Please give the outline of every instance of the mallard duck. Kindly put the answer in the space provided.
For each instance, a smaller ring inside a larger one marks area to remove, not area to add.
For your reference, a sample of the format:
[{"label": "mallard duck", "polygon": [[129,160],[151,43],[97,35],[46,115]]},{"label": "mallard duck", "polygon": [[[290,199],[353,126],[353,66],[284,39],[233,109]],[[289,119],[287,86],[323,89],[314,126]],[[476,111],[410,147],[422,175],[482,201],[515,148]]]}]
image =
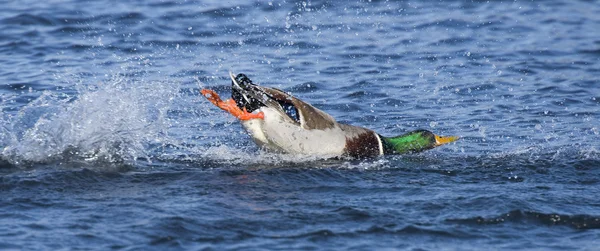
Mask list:
[{"label": "mallard duck", "polygon": [[201,94],[218,107],[228,112],[240,120],[243,126],[249,133],[258,146],[266,149],[284,153],[312,155],[335,157],[353,157],[357,158],[378,156],[386,154],[400,154],[418,152],[456,141],[458,136],[438,136],[427,130],[418,130],[394,137],[385,137],[369,129],[336,122],[332,116],[297,98],[281,90],[256,85],[244,74],[234,75],[230,73],[232,84],[232,98],[224,102],[214,90],[202,89]]}]

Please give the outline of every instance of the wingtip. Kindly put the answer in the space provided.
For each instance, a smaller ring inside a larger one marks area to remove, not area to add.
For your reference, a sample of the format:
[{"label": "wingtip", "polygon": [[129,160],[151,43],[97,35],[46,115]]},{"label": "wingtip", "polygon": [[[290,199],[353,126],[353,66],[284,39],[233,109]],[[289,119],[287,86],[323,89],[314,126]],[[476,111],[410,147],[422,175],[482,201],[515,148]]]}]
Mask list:
[{"label": "wingtip", "polygon": [[234,76],[233,72],[230,71],[229,74],[232,81],[233,84],[234,82],[234,85],[240,88],[241,89],[242,89],[240,85],[237,81],[235,75]]},{"label": "wingtip", "polygon": [[231,70],[230,69],[229,74],[230,78],[235,82],[235,76]]}]

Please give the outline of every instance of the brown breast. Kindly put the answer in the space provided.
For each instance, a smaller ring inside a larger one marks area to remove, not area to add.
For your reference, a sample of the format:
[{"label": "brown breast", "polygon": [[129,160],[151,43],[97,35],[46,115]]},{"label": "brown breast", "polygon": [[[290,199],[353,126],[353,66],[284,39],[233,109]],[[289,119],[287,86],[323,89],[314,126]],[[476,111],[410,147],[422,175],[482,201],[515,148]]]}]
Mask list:
[{"label": "brown breast", "polygon": [[346,136],[346,145],[344,151],[345,155],[356,158],[375,157],[381,155],[379,139],[380,140],[375,132],[371,130],[365,128],[343,124],[339,124],[340,127],[344,132]]}]

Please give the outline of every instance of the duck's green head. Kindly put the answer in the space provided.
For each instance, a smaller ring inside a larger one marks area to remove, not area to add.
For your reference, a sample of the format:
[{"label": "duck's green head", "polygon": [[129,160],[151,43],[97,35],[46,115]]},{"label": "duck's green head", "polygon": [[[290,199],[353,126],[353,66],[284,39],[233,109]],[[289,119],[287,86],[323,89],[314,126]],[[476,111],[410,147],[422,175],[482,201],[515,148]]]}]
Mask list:
[{"label": "duck's green head", "polygon": [[399,136],[393,137],[385,137],[381,136],[382,142],[384,149],[384,153],[389,154],[398,154],[418,152],[430,149],[442,145],[453,142],[460,138],[457,136],[440,136],[433,133],[429,131],[420,129],[422,130],[416,130]]}]

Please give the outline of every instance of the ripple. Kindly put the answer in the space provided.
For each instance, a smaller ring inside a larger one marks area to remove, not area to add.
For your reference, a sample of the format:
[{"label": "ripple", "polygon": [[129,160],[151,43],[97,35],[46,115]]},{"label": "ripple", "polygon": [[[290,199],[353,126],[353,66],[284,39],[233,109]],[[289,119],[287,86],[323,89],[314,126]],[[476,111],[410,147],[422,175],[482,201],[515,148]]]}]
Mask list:
[{"label": "ripple", "polygon": [[297,84],[291,87],[285,89],[287,90],[287,91],[295,93],[310,93],[318,91],[322,89],[324,89],[323,85],[315,82],[304,82],[306,83]]},{"label": "ripple", "polygon": [[577,52],[581,54],[587,54],[593,56],[599,56],[600,54],[600,49],[585,49],[583,50],[578,50]]},{"label": "ripple", "polygon": [[119,22],[123,22],[125,24],[133,24],[137,22],[143,21],[143,20],[147,19],[146,15],[142,14],[144,13],[136,12],[125,12],[127,13],[123,13],[115,15],[118,19]]},{"label": "ripple", "polygon": [[34,25],[49,26],[53,26],[57,24],[54,20],[40,15],[24,14],[20,14],[15,16],[3,19],[2,20],[1,22],[6,24],[21,25]]},{"label": "ripple", "polygon": [[511,223],[516,224],[523,224],[527,225],[536,224],[550,226],[565,226],[577,229],[596,229],[600,228],[600,216],[584,215],[570,215],[562,214],[544,213],[532,211],[515,210],[495,217],[475,217],[463,219],[447,219],[448,222],[464,224],[490,225],[501,224],[507,224]]},{"label": "ripple", "polygon": [[202,11],[201,14],[206,15],[209,17],[218,18],[230,18],[243,16],[246,12],[245,9],[249,8],[249,6],[244,6],[242,5],[237,7],[227,7],[215,8],[207,10]]},{"label": "ripple", "polygon": [[455,28],[461,28],[465,29],[471,25],[471,23],[467,21],[459,19],[444,19],[442,20],[436,20],[421,24],[420,24],[415,28],[420,29],[425,29],[433,27]]},{"label": "ripple", "polygon": [[58,35],[62,35],[59,33],[65,33],[72,34],[83,33],[98,32],[102,31],[100,28],[87,26],[63,26],[59,28],[54,30],[49,34]]},{"label": "ripple", "polygon": [[452,46],[456,46],[461,45],[468,44],[476,40],[472,39],[474,38],[464,37],[456,37],[454,38],[448,38],[437,41],[435,44],[442,44]]},{"label": "ripple", "polygon": [[368,212],[356,209],[352,207],[345,206],[337,209],[332,212],[338,213],[353,220],[365,220],[369,218],[371,218],[371,216]]}]

